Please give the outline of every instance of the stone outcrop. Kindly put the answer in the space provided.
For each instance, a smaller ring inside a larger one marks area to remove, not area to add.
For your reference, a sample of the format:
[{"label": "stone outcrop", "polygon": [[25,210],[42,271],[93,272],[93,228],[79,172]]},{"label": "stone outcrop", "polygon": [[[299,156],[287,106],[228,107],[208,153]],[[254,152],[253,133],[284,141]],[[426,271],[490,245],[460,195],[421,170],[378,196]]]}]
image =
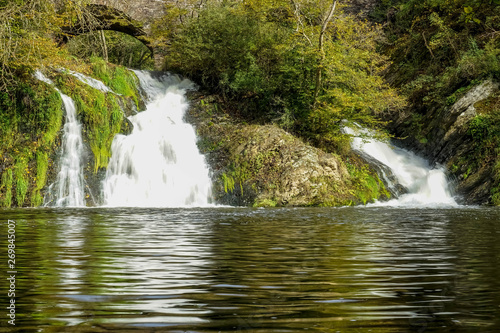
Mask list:
[{"label": "stone outcrop", "polygon": [[[200,139],[199,144],[200,149],[205,155],[211,167],[215,198],[218,203],[243,206],[338,206],[358,204],[389,197],[389,193],[374,171],[369,169],[362,160],[354,156],[348,165],[342,157],[322,151],[305,143],[300,139],[274,125],[249,125],[226,115],[216,107],[217,103],[208,97],[196,101],[187,116],[187,120],[195,125]],[[364,167],[363,172],[357,172]]]},{"label": "stone outcrop", "polygon": [[[229,140],[227,146],[234,164],[225,173],[226,177],[233,177],[237,183],[233,192],[238,194],[248,192],[246,197],[247,203],[255,205],[283,205],[304,206],[315,204],[320,204],[324,201],[341,204],[342,199],[339,192],[335,197],[331,197],[326,193],[333,192],[334,183],[341,187],[345,187],[345,181],[349,176],[347,169],[343,162],[337,157],[305,144],[300,140],[273,125],[240,126],[233,134],[245,140]],[[237,187],[241,187],[239,193]]]},{"label": "stone outcrop", "polygon": [[481,109],[481,102],[486,100],[499,91],[499,83],[491,80],[487,80],[471,88],[453,104],[445,108],[437,108],[429,111],[418,121],[420,128],[412,126],[413,110],[409,109],[404,112],[395,115],[390,126],[393,133],[404,139],[396,140],[396,144],[407,148],[428,159],[432,165],[438,164],[443,165],[453,172],[456,191],[463,203],[472,204],[482,204],[490,202],[490,191],[493,184],[493,174],[492,165],[487,163],[474,172],[470,173],[471,167],[467,163],[473,153],[474,143],[469,131],[470,123],[478,114],[487,113]]},{"label": "stone outcrop", "polygon": [[136,0],[132,1],[116,0],[92,0],[91,3],[99,5],[102,5],[114,8],[124,13],[134,20],[140,21],[145,25],[145,29],[149,31],[149,25],[153,19],[161,17],[164,13],[164,2],[161,0]]}]

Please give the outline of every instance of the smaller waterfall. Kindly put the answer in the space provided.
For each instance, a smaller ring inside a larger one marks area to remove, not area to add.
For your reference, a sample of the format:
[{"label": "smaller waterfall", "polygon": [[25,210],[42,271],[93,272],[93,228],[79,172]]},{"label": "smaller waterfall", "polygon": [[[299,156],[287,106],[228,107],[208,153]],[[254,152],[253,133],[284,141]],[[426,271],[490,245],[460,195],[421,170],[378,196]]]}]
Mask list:
[{"label": "smaller waterfall", "polygon": [[167,207],[208,206],[211,188],[208,168],[203,157],[199,152],[196,144],[197,138],[192,126],[184,122],[184,114],[189,106],[184,95],[187,89],[193,89],[193,83],[174,76],[164,76],[157,80],[149,72],[136,71],[137,76],[149,102],[146,110],[128,118],[133,123],[133,132],[128,136],[116,135],[112,144],[112,155],[108,167],[106,177],[103,183],[104,201],[106,206],[151,207]]},{"label": "smaller waterfall", "polygon": [[114,93],[110,88],[103,83],[103,82],[80,73],[72,71],[69,71],[69,74],[75,77],[82,82],[90,86],[95,89],[99,90],[103,92],[109,92]]},{"label": "smaller waterfall", "polygon": [[[398,198],[385,202],[378,202],[374,205],[389,206],[409,206],[413,207],[426,206],[424,207],[433,206],[439,207],[446,206],[458,206],[449,189],[445,173],[443,168],[431,168],[427,161],[411,152],[404,149],[395,147],[381,141],[374,139],[368,139],[360,137],[360,134],[367,133],[367,131],[362,129],[356,129],[345,127],[343,131],[354,136],[352,144],[352,148],[370,156],[391,169],[398,182],[408,190],[408,193],[402,195]],[[388,186],[394,186],[390,182]]]},{"label": "smaller waterfall", "polygon": [[[75,105],[72,99],[55,88],[59,93],[62,99],[66,113],[65,122],[63,129],[62,148],[60,163],[60,169],[55,182],[49,188],[49,201],[45,205],[60,207],[76,207],[85,206],[84,193],[84,183],[81,157],[83,153],[83,141],[81,131],[81,126],[77,119],[76,114],[77,114]],[[52,81],[46,77],[38,70],[35,74],[36,78],[53,86]]]}]

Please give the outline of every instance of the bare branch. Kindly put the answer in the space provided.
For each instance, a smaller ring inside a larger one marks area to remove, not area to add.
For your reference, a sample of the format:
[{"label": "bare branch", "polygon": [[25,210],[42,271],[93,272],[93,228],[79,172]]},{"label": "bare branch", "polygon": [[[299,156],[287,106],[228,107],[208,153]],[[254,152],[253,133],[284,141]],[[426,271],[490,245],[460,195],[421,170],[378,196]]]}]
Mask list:
[{"label": "bare branch", "polygon": [[336,0],[335,0],[332,5],[328,14],[324,19],[322,25],[320,33],[319,44],[319,50],[321,51],[323,50],[323,46],[324,34],[327,28],[328,24],[333,16],[333,14],[335,10],[337,2]]},{"label": "bare branch", "polygon": [[291,2],[294,7],[294,13],[297,21],[297,25],[296,32],[302,32],[302,34],[312,47],[312,42],[305,32],[304,26],[301,19],[300,12],[299,4],[296,1],[292,0],[291,1]]}]

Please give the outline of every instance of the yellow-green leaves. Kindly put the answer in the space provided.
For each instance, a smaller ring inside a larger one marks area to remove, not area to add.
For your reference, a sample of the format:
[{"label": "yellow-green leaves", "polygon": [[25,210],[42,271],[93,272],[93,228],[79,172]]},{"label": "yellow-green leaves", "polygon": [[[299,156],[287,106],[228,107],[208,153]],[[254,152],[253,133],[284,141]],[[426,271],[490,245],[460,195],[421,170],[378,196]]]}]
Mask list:
[{"label": "yellow-green leaves", "polygon": [[402,106],[405,101],[378,76],[389,64],[388,59],[377,52],[377,42],[383,39],[381,28],[356,19],[342,12],[341,1],[325,0],[260,1],[254,0],[245,0],[240,2],[222,3],[209,2],[194,15],[192,19],[184,21],[173,37],[166,63],[167,68],[178,71],[194,79],[205,88],[219,94],[227,101],[235,104],[245,117],[262,121],[274,121],[315,140],[340,135],[340,120],[345,119],[361,122],[368,126],[375,126],[380,123],[377,118],[387,109]]}]

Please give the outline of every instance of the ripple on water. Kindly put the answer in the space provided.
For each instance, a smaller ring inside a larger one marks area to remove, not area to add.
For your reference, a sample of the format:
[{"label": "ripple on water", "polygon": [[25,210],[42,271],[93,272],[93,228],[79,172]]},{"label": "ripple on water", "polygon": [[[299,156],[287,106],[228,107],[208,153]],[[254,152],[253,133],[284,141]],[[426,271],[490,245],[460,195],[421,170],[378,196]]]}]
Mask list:
[{"label": "ripple on water", "polygon": [[[315,209],[270,209],[216,208],[210,209],[58,209],[0,211],[4,219],[17,219],[16,242],[19,289],[16,295],[16,310],[24,330],[36,329],[91,332],[96,326],[100,330],[130,331],[203,332],[236,331],[267,332],[295,332],[307,330],[318,332],[402,332],[423,330],[427,332],[468,331],[494,331],[500,327],[500,284],[498,278],[500,264],[499,209],[426,210],[369,208]],[[0,254],[5,255],[6,239],[0,240]],[[0,287],[8,287],[3,280]]]}]

